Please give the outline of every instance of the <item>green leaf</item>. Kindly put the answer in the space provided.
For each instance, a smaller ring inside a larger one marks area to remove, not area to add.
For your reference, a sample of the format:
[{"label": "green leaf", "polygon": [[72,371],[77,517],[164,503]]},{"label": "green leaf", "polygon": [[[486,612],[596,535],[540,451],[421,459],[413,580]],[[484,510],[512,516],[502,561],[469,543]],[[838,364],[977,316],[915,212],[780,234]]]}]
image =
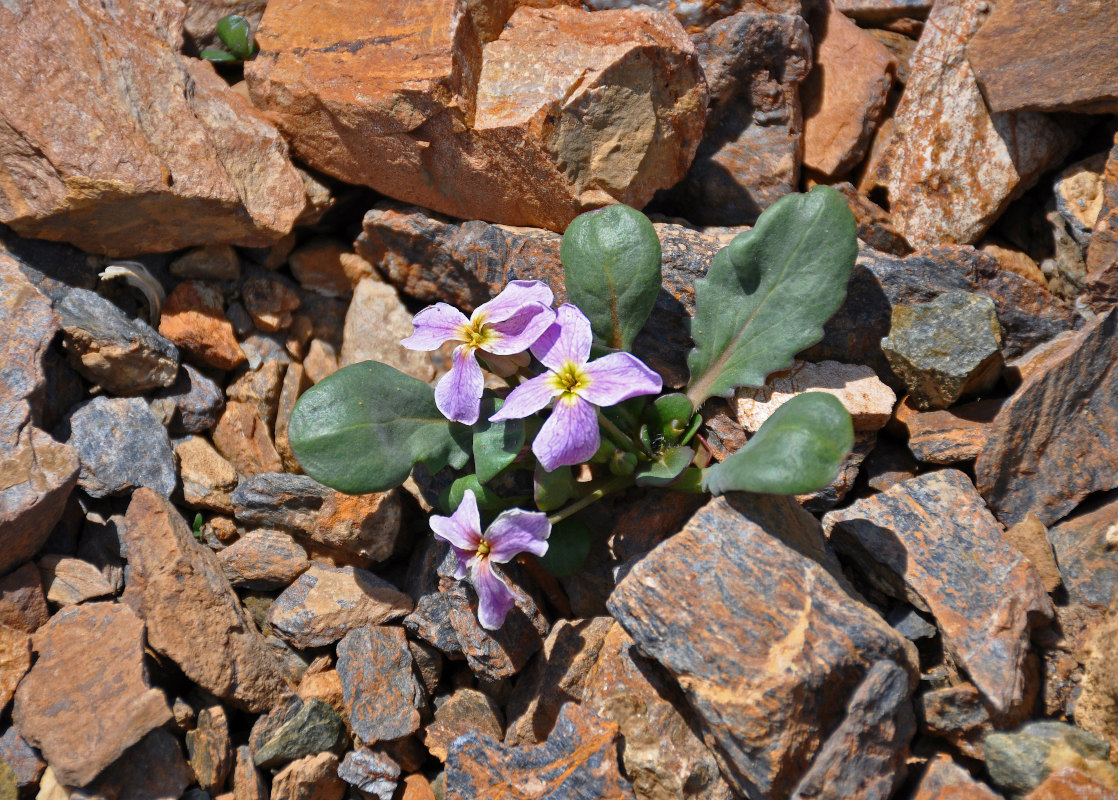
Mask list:
[{"label": "green leaf", "polygon": [[642,465],[636,472],[636,486],[667,486],[680,477],[691,463],[695,455],[694,450],[688,447],[677,447],[665,451],[658,460]]},{"label": "green leaf", "polygon": [[562,466],[550,472],[545,471],[541,465],[537,464],[534,473],[534,497],[537,507],[542,511],[551,511],[560,507],[573,495],[575,484],[572,472],[569,466]]},{"label": "green leaf", "polygon": [[578,571],[582,566],[590,552],[591,536],[589,529],[582,523],[572,518],[567,518],[553,525],[548,540],[548,549],[544,556],[539,559],[540,564],[551,574],[558,577],[566,577]]},{"label": "green leaf", "polygon": [[515,419],[492,423],[488,421],[489,417],[498,411],[503,403],[503,399],[485,395],[482,400],[480,417],[473,429],[473,454],[478,481],[485,484],[514,461],[526,441],[525,427],[523,419]]},{"label": "green leaf", "polygon": [[625,205],[613,205],[579,215],[567,228],[562,239],[560,254],[565,273],[565,282],[570,301],[581,309],[590,320],[596,341],[603,346],[627,350],[649,316],[661,287],[661,250],[658,237],[652,224],[644,214]]},{"label": "green leaf", "polygon": [[202,531],[204,523],[203,515],[199,512],[195,517],[192,524],[192,532],[195,538],[201,540],[204,538]]},{"label": "green leaf", "polygon": [[237,57],[223,50],[215,48],[206,48],[199,54],[201,59],[213,62],[234,62],[239,60]]},{"label": "green leaf", "polygon": [[414,463],[421,462],[432,474],[447,465],[461,469],[469,459],[470,429],[447,420],[436,408],[432,387],[387,365],[372,360],[344,367],[306,391],[293,409],[288,432],[292,450],[307,475],[337,490],[352,494],[379,492],[400,485],[408,476]]},{"label": "green leaf", "polygon": [[850,416],[840,401],[832,395],[821,392],[809,392],[796,396],[778,408],[744,446],[721,463],[706,470],[702,487],[713,494],[740,491],[774,494],[804,494],[824,488],[833,480],[853,445],[853,428]]},{"label": "green leaf", "polygon": [[674,393],[659,397],[645,409],[643,417],[653,432],[663,436],[669,443],[676,444],[687,430],[693,415],[694,410],[688,398],[682,394]]},{"label": "green leaf", "polygon": [[737,237],[716,255],[705,277],[695,283],[696,311],[691,323],[691,334],[696,346],[687,357],[691,375],[687,394],[696,409],[711,396],[729,397],[737,386],[761,386],[769,373],[790,367],[794,354],[822,339],[823,325],[841,305],[857,254],[856,223],[843,196],[828,186],[819,186],[807,194],[786,195],[763,212],[753,230]]},{"label": "green leaf", "polygon": [[507,501],[492,490],[482,485],[476,474],[470,474],[456,479],[447,489],[445,498],[439,498],[447,513],[453,512],[461,503],[466,490],[473,491],[480,511],[489,511],[502,509],[508,505]]},{"label": "green leaf", "polygon": [[217,23],[216,30],[218,37],[234,56],[241,60],[248,59],[253,53],[255,49],[249,23],[242,15],[233,14],[222,18]]}]

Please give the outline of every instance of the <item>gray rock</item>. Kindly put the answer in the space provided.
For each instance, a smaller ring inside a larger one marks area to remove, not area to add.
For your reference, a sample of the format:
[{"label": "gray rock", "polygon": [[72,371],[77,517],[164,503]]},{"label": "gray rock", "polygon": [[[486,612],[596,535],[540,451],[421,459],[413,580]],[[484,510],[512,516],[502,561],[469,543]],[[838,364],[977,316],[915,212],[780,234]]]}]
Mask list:
[{"label": "gray rock", "polygon": [[1055,767],[1051,757],[1054,750],[1070,751],[1085,759],[1106,760],[1111,748],[1105,741],[1073,725],[1055,721],[1030,722],[1012,733],[991,733],[984,740],[986,767],[992,781],[1002,789],[1016,793],[1026,793],[1041,783]]},{"label": "gray rock", "polygon": [[177,378],[172,385],[155,393],[151,401],[152,410],[172,434],[194,434],[206,432],[216,425],[225,407],[225,400],[222,387],[188,363],[183,363]]},{"label": "gray rock", "polygon": [[136,395],[154,388],[171,386],[176,379],[180,362],[178,349],[143,320],[130,318],[114,304],[96,293],[81,289],[72,289],[55,306],[64,335],[64,344],[74,369],[92,382],[117,395]]},{"label": "gray rock", "polygon": [[167,431],[142,398],[111,398],[100,396],[78,407],[70,416],[70,438],[68,442],[77,452],[81,468],[77,484],[94,497],[119,494],[141,487],[147,487],[166,497],[175,489],[177,482],[176,462]]},{"label": "gray rock", "polygon": [[282,473],[262,473],[241,481],[232,495],[236,519],[248,526],[271,528],[308,535],[314,530],[320,508],[333,491],[307,476]]},{"label": "gray rock", "polygon": [[952,291],[929,302],[894,306],[889,334],[880,344],[891,367],[908,389],[911,403],[922,410],[947,408],[965,395],[985,392],[992,388],[1005,364],[1001,354],[1003,337],[993,302],[988,296]]},{"label": "gray rock", "polygon": [[39,782],[46,767],[46,763],[41,757],[38,751],[27,742],[20,734],[16,727],[12,724],[0,737],[0,759],[11,767],[15,775],[19,789],[31,789],[38,786]]},{"label": "gray rock", "polygon": [[383,753],[365,748],[360,748],[346,754],[338,769],[338,775],[357,790],[380,800],[392,800],[397,787],[401,771],[399,765],[389,757]]},{"label": "gray rock", "polygon": [[937,633],[935,626],[926,621],[915,609],[907,605],[899,605],[887,616],[887,622],[910,641],[935,637]]},{"label": "gray rock", "polygon": [[366,626],[350,631],[337,646],[338,659],[336,668],[342,685],[343,699],[351,727],[362,744],[370,745],[407,736],[418,730],[420,723],[419,707],[422,701],[422,690],[414,674],[411,655],[407,645],[403,628],[386,626]]},{"label": "gray rock", "polygon": [[255,766],[263,768],[273,767],[327,750],[339,755],[345,750],[348,740],[345,722],[329,704],[317,699],[304,701],[294,695],[265,716],[261,717],[253,727],[250,740]]}]

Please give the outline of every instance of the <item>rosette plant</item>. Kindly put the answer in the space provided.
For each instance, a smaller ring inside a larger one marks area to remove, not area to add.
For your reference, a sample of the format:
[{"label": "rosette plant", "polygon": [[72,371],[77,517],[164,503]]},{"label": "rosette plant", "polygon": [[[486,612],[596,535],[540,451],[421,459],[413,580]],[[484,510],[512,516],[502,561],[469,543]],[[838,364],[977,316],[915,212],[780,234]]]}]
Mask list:
[{"label": "rosette plant", "polygon": [[[738,452],[716,462],[703,434],[702,406],[713,397],[731,397],[738,387],[761,387],[769,374],[790,367],[795,354],[822,339],[823,325],[843,302],[857,252],[855,219],[842,196],[828,186],[781,198],[715,256],[703,278],[695,281],[687,384],[666,392],[660,375],[631,351],[662,293],[661,249],[654,225],[640,212],[618,204],[577,217],[564,234],[560,251],[565,286],[550,287],[538,281],[515,281],[469,315],[442,302],[423,310],[414,319],[415,331],[401,346],[427,351],[453,342],[452,369],[433,387],[376,361],[347,366],[312,387],[298,401],[289,424],[290,445],[308,476],[347,494],[384,491],[404,482],[418,463],[431,475],[449,476],[430,526],[457,554],[459,578],[471,581],[479,597],[479,619],[486,628],[499,627],[515,598],[497,567],[515,557],[536,558],[560,576],[577,570],[590,548],[589,532],[574,516],[599,498],[633,487],[662,487],[715,494],[738,491],[803,495],[830,484],[854,443],[851,419],[839,401],[827,393],[804,393],[781,406]],[[500,389],[486,388],[485,369],[504,382]],[[553,291],[567,295],[555,309]]]}]

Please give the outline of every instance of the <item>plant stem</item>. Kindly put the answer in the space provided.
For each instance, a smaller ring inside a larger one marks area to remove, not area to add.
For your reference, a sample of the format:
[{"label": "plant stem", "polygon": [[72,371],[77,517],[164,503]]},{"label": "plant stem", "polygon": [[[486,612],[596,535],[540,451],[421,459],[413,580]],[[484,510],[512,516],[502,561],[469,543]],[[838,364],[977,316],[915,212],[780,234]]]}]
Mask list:
[{"label": "plant stem", "polygon": [[631,474],[622,476],[617,476],[602,484],[596,489],[570,505],[556,512],[548,517],[549,522],[553,525],[574,514],[596,501],[607,495],[633,485],[635,479]]},{"label": "plant stem", "polygon": [[599,423],[614,440],[615,442],[624,446],[632,452],[639,455],[648,455],[644,448],[605,416],[599,408],[597,414]]}]

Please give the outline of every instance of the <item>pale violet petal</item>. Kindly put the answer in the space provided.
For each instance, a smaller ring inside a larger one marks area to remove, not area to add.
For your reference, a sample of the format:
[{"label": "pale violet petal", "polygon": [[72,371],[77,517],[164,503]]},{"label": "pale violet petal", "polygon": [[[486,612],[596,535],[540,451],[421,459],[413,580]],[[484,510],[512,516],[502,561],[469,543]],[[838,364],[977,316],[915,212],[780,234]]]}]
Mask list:
[{"label": "pale violet petal", "polygon": [[450,543],[457,551],[462,550],[472,555],[481,539],[480,516],[476,498],[472,490],[466,490],[458,507],[449,517],[430,515],[429,524],[436,537]]},{"label": "pale violet petal", "polygon": [[434,393],[437,408],[450,420],[472,426],[477,421],[480,411],[480,402],[484,388],[484,375],[472,349],[465,346],[460,346],[453,352],[451,370],[439,380]]},{"label": "pale violet petal", "polygon": [[579,395],[597,406],[608,407],[633,397],[659,393],[662,388],[661,376],[630,353],[620,352],[609,354],[585,365],[582,370],[587,382],[583,387],[577,390]]},{"label": "pale violet petal", "polygon": [[532,444],[532,451],[546,471],[552,471],[560,466],[581,464],[592,457],[600,446],[600,436],[594,405],[576,396],[566,395],[556,401],[554,408]]},{"label": "pale violet petal", "polygon": [[493,299],[476,308],[472,316],[472,320],[493,323],[508,319],[523,306],[530,303],[538,303],[548,307],[552,305],[554,297],[550,288],[541,281],[512,281]]},{"label": "pale violet petal", "polygon": [[499,355],[511,355],[528,350],[547,329],[551,326],[555,319],[555,311],[548,306],[536,303],[532,303],[524,306],[511,316],[500,322],[485,324],[496,336],[484,346],[484,350]]},{"label": "pale violet petal", "polygon": [[504,622],[509,612],[515,605],[516,595],[503,579],[493,570],[488,558],[477,558],[472,561],[470,579],[478,595],[478,619],[482,627],[488,630],[498,630]]},{"label": "pale violet petal", "polygon": [[539,338],[531,348],[531,352],[546,366],[553,371],[560,371],[569,362],[579,365],[584,364],[589,357],[592,340],[592,332],[590,323],[583,313],[571,304],[563,304],[557,309],[555,321]]},{"label": "pale violet petal", "polygon": [[552,374],[548,373],[533,378],[515,387],[505,400],[500,410],[489,418],[490,423],[511,419],[517,419],[526,417],[545,407],[560,391],[551,385]]},{"label": "pale violet petal", "polygon": [[485,532],[484,539],[490,546],[489,558],[496,563],[504,563],[520,553],[527,552],[537,556],[542,556],[547,552],[548,544],[547,540],[551,527],[547,514],[539,512],[532,512],[521,509],[510,509],[501,513]]},{"label": "pale violet petal", "polygon": [[475,553],[452,545],[452,549],[456,556],[457,564],[455,572],[453,576],[456,580],[461,580],[467,577],[471,559],[475,558]]},{"label": "pale violet petal", "polygon": [[425,351],[435,350],[448,341],[461,340],[459,333],[462,327],[469,324],[469,320],[460,311],[445,303],[438,303],[423,309],[414,316],[413,321],[414,330],[412,335],[402,341],[401,345],[409,349]]}]

